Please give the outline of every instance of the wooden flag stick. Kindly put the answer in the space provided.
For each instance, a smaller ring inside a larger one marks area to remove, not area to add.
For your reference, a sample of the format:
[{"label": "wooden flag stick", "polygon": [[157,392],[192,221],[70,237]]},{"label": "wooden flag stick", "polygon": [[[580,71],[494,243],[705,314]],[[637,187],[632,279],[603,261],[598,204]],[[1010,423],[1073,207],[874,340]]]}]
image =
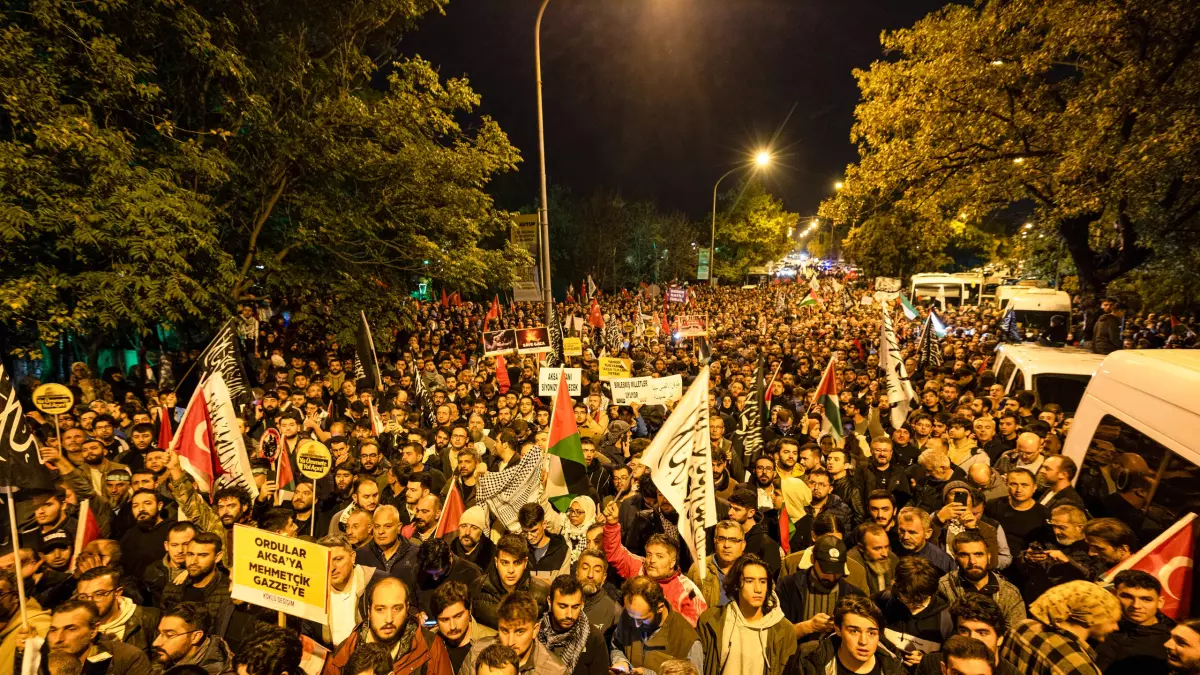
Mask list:
[{"label": "wooden flag stick", "polygon": [[23,631],[28,631],[28,626],[26,612],[26,599],[23,581],[21,574],[22,563],[20,557],[19,535],[14,504],[14,492],[10,484],[6,497],[6,501],[9,515],[14,559],[14,569],[16,576],[16,583],[19,601],[19,606]]}]

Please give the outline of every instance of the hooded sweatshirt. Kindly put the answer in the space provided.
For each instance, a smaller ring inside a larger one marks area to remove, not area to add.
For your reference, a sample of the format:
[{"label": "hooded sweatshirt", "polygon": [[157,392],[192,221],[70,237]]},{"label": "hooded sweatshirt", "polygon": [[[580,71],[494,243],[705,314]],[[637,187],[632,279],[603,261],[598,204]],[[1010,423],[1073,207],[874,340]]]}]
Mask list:
[{"label": "hooded sweatshirt", "polygon": [[738,602],[730,602],[723,607],[724,617],[719,645],[720,662],[724,664],[721,670],[727,675],[758,675],[772,671],[771,667],[781,665],[769,663],[768,648],[771,641],[769,633],[770,629],[780,622],[786,622],[782,611],[776,602],[762,618],[752,622],[747,620],[742,613]]},{"label": "hooded sweatshirt", "polygon": [[121,641],[125,639],[128,627],[129,621],[132,617],[137,607],[133,601],[128,598],[122,597],[118,599],[118,608],[117,615],[111,622],[99,625],[99,632],[106,634],[116,640]]}]

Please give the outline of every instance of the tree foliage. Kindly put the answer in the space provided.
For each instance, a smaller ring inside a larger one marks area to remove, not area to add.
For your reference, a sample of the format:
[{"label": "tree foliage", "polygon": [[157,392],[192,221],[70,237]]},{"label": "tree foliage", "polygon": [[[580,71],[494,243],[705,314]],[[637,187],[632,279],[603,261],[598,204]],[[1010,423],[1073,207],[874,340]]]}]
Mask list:
[{"label": "tree foliage", "polygon": [[779,260],[794,248],[788,233],[798,227],[799,215],[785,210],[782,201],[768,193],[758,181],[751,179],[722,195],[721,202],[725,209],[718,211],[715,274],[719,279],[740,280],[754,266],[761,266]]},{"label": "tree foliage", "polygon": [[679,213],[664,212],[654,203],[627,201],[615,192],[596,191],[584,198],[578,198],[568,189],[556,188],[551,192],[550,225],[551,258],[555,275],[565,284],[576,284],[590,274],[599,286],[606,291],[622,288],[633,288],[643,281],[665,282],[675,279],[694,279],[697,271],[697,251],[702,242],[707,247],[709,229]]},{"label": "tree foliage", "polygon": [[861,159],[846,172],[845,189],[822,206],[821,214],[846,223],[863,224],[874,214],[896,208],[916,214],[921,228],[944,222],[963,210],[987,216],[1017,204],[1033,204],[1037,232],[1062,241],[1078,273],[1082,290],[1095,292],[1150,260],[1169,261],[1187,250],[1182,244],[1195,238],[1200,210],[1200,113],[1195,102],[1200,99],[1200,5],[1166,0],[982,0],[972,7],[950,4],[909,28],[884,35],[883,44],[892,57],[855,73],[862,95],[852,133]]},{"label": "tree foliage", "polygon": [[[189,0],[155,3],[49,1],[5,4],[0,26],[0,107],[0,277],[0,323],[24,344],[54,340],[62,329],[94,337],[133,331],[148,333],[157,323],[218,322],[237,301],[264,294],[295,311],[296,321],[318,318],[336,333],[365,308],[381,334],[404,320],[405,299],[418,274],[465,292],[512,280],[513,269],[528,258],[505,244],[512,215],[497,209],[485,190],[493,175],[514,169],[520,158],[494,120],[473,115],[479,99],[464,79],[441,79],[431,63],[396,52],[401,36],[424,12],[441,10],[446,0],[367,0],[300,4],[271,0]],[[326,318],[318,308],[332,304],[339,310]]]}]

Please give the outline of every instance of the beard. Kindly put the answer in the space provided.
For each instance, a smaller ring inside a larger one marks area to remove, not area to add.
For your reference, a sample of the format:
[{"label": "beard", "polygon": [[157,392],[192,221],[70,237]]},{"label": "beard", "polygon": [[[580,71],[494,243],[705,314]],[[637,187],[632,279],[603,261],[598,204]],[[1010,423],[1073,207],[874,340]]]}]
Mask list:
[{"label": "beard", "polygon": [[974,567],[962,569],[962,575],[967,579],[973,582],[977,582],[987,577],[988,573],[986,569]]},{"label": "beard", "polygon": [[600,588],[598,585],[591,583],[585,583],[581,585],[585,597],[595,596],[600,590]]}]

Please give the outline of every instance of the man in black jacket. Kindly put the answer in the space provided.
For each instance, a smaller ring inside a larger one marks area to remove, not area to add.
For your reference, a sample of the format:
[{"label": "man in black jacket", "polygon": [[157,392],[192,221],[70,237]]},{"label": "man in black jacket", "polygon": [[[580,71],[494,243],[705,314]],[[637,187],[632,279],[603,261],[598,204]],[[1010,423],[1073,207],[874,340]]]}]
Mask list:
[{"label": "man in black jacket", "polygon": [[1123,347],[1122,326],[1127,307],[1122,303],[1118,302],[1113,304],[1111,310],[1099,317],[1095,324],[1092,345],[1092,349],[1094,353],[1106,355]]},{"label": "man in black jacket", "polygon": [[741,526],[745,540],[745,554],[755,555],[767,563],[771,576],[777,577],[781,568],[781,549],[779,543],[769,536],[763,519],[759,517],[758,500],[755,491],[746,487],[736,489],[729,499],[728,517]]},{"label": "man in black jacket", "polygon": [[202,601],[214,621],[224,615],[231,604],[230,580],[217,564],[221,558],[223,541],[220,536],[206,532],[197,533],[187,548],[187,575],[179,575],[164,588],[160,608],[169,611],[185,600],[191,601],[196,600]]},{"label": "man in black jacket", "polygon": [[570,565],[569,548],[564,538],[560,535],[548,532],[546,526],[544,509],[540,504],[530,503],[522,506],[518,513],[518,521],[529,546],[530,552],[529,569],[534,575],[548,582],[558,576],[569,572]]},{"label": "man in black jacket", "polygon": [[877,436],[869,442],[872,461],[862,463],[857,472],[857,481],[864,499],[875,490],[882,490],[895,494],[904,494],[903,498],[896,496],[896,500],[901,507],[905,504],[910,491],[910,484],[903,468],[893,461],[893,441],[885,436]]},{"label": "man in black jacket", "polygon": [[538,638],[546,648],[561,659],[570,675],[605,675],[609,673],[610,659],[603,633],[593,629],[583,612],[584,594],[582,586],[576,578],[568,573],[555,578],[550,589],[550,607],[541,620]]},{"label": "man in black jacket", "polygon": [[1167,656],[1165,644],[1176,623],[1160,611],[1164,603],[1161,583],[1151,574],[1138,570],[1123,570],[1116,575],[1113,581],[1116,596],[1121,607],[1121,617],[1118,630],[1108,635],[1106,639],[1096,647],[1098,667],[1107,675],[1128,675],[1163,672],[1167,669]]},{"label": "man in black jacket", "polygon": [[158,492],[146,489],[139,489],[131,496],[131,509],[137,525],[123,534],[119,540],[123,556],[122,564],[127,573],[137,578],[144,578],[146,570],[161,557],[171,524],[163,519],[161,512],[162,501]]},{"label": "man in black jacket", "polygon": [[816,641],[835,630],[834,611],[840,600],[852,595],[864,596],[864,592],[846,581],[845,561],[847,556],[847,548],[840,538],[834,535],[822,535],[813,546],[813,566],[781,578],[776,588],[781,607],[787,619],[794,625],[797,637],[804,642]]}]

